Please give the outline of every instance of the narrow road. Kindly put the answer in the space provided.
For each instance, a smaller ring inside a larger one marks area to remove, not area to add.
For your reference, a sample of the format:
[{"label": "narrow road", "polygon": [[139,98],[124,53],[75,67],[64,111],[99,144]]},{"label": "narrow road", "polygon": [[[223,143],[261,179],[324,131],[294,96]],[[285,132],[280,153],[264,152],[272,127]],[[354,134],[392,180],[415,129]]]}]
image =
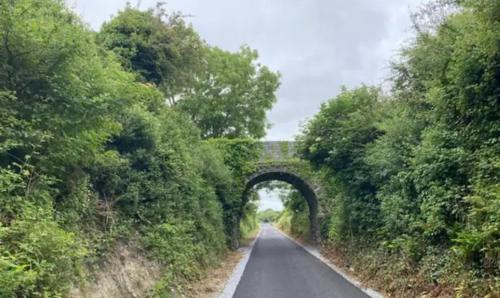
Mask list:
[{"label": "narrow road", "polygon": [[249,260],[233,297],[238,298],[281,298],[309,298],[316,297],[339,298],[364,298],[368,296],[322,262],[311,255],[302,248],[284,236],[270,225],[263,225],[261,233],[255,244]]}]

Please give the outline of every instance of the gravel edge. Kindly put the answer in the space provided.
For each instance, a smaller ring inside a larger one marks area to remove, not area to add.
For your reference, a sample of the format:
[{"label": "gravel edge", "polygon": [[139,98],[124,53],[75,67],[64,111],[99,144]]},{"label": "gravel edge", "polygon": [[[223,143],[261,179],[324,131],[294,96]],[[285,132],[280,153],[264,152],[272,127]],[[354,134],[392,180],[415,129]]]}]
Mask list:
[{"label": "gravel edge", "polygon": [[232,271],[231,275],[227,281],[222,292],[218,297],[221,298],[232,298],[240,281],[249,259],[255,243],[258,239],[260,235],[261,231],[260,229],[256,236],[248,246],[242,247],[238,249],[243,253],[243,256],[239,262]]}]

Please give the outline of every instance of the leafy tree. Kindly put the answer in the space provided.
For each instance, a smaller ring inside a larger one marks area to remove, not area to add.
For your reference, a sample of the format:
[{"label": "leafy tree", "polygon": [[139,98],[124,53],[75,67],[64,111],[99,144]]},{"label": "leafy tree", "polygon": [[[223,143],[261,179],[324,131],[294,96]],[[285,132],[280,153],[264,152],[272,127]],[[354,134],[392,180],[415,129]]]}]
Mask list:
[{"label": "leafy tree", "polygon": [[180,14],[168,14],[160,4],[155,10],[141,11],[128,6],[109,22],[104,24],[97,38],[104,47],[116,53],[125,68],[136,73],[140,80],[156,85],[162,90],[171,105],[178,105],[180,110],[188,114],[200,129],[203,137],[240,137],[249,136],[259,138],[263,136],[267,127],[266,114],[276,100],[275,92],[279,85],[279,75],[272,72],[266,67],[256,63],[257,52],[243,46],[240,52],[232,53],[207,46],[190,26],[186,25]]},{"label": "leafy tree", "polygon": [[125,68],[136,73],[141,80],[158,86],[163,92],[171,104],[175,103],[177,97],[191,87],[196,77],[204,68],[205,44],[191,26],[186,25],[181,15],[177,13],[168,14],[161,3],[153,10],[141,11],[128,6],[110,21],[104,24],[98,35],[98,41],[106,48],[116,53]]},{"label": "leafy tree", "polygon": [[305,240],[309,239],[310,226],[309,213],[309,209],[305,199],[301,195],[298,191],[288,187],[288,191],[286,191],[279,193],[284,205],[284,210],[280,212],[276,220],[278,227],[294,236]]},{"label": "leafy tree", "polygon": [[241,239],[250,238],[255,235],[258,229],[259,225],[257,217],[257,211],[258,205],[253,201],[246,203],[243,209],[242,214],[240,221],[240,235]]},{"label": "leafy tree", "polygon": [[364,159],[368,144],[372,143],[382,132],[374,125],[378,114],[379,90],[365,86],[354,90],[344,89],[337,97],[322,105],[319,113],[306,126],[303,133],[298,139],[297,149],[300,155],[309,160],[316,168],[327,169],[329,174],[333,176],[338,194],[336,195],[339,220],[333,233],[343,239],[369,234],[375,230],[379,224],[378,207],[378,202],[375,197],[376,188],[369,168]]},{"label": "leafy tree", "polygon": [[232,53],[216,48],[209,48],[207,56],[207,70],[197,79],[193,89],[179,103],[179,108],[190,116],[193,121],[197,124],[205,138],[226,137],[243,137],[248,136],[256,138],[260,138],[264,136],[267,127],[266,114],[276,100],[275,93],[279,85],[279,74],[274,73],[266,67],[256,63],[257,52],[247,47],[242,47],[238,53]]},{"label": "leafy tree", "polygon": [[259,211],[257,214],[257,219],[262,222],[275,222],[279,216],[280,214],[280,212],[272,209],[267,209],[263,211]]},{"label": "leafy tree", "polygon": [[[100,151],[99,147],[111,133],[117,131],[116,123],[106,114],[107,108],[117,108],[121,103],[117,101],[119,91],[112,88],[118,83],[115,75],[124,77],[128,75],[117,71],[118,65],[111,60],[104,58],[102,62],[97,55],[98,49],[92,42],[92,35],[83,28],[77,18],[58,1],[21,1],[14,3],[10,1],[1,1],[0,34],[4,44],[0,49],[0,82],[2,114],[2,135],[0,139],[4,144],[1,159],[4,165],[14,162],[24,162],[28,157],[39,166],[58,174],[66,166],[73,166],[88,162]],[[4,119],[10,119],[9,123],[3,123]]]}]

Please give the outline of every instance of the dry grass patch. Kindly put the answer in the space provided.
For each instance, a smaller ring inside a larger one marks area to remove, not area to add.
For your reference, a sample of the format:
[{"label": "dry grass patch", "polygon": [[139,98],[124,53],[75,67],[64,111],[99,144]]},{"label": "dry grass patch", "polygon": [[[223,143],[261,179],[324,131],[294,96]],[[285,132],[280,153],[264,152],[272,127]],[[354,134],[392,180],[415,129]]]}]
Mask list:
[{"label": "dry grass patch", "polygon": [[198,297],[215,298],[222,292],[226,283],[234,269],[241,259],[244,254],[240,251],[228,251],[224,259],[217,267],[207,270],[205,276],[200,280],[192,283],[187,286],[185,291],[183,297],[193,298]]}]

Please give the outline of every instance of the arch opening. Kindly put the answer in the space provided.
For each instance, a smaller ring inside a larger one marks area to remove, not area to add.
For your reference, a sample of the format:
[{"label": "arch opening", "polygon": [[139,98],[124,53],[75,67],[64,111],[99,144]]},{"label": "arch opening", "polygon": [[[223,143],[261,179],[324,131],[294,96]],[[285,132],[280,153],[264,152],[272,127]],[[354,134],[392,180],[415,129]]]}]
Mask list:
[{"label": "arch opening", "polygon": [[248,202],[249,194],[253,187],[263,182],[274,181],[279,181],[284,182],[290,185],[298,191],[307,203],[309,211],[310,234],[310,239],[311,243],[316,244],[319,240],[318,213],[318,202],[317,197],[312,187],[303,179],[291,171],[281,168],[264,168],[250,176],[247,181],[245,189],[243,193],[243,206]]}]

